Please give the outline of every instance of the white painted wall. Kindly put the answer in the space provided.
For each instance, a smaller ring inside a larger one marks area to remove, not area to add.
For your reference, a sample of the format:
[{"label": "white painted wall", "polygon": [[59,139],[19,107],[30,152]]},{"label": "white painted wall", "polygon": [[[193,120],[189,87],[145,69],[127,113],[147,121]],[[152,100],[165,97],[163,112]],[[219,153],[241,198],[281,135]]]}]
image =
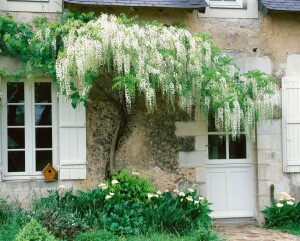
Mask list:
[{"label": "white painted wall", "polygon": [[0,3],[0,11],[15,12],[26,12],[47,13],[53,13],[62,12],[63,2],[62,0],[30,0],[32,1],[26,0],[1,0]]}]

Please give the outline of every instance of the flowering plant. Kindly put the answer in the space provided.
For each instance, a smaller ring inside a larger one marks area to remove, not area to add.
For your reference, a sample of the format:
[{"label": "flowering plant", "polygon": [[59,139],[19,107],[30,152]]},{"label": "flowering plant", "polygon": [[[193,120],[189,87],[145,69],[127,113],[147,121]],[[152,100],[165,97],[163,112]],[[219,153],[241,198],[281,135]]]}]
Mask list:
[{"label": "flowering plant", "polygon": [[289,226],[291,226],[300,225],[300,205],[299,203],[295,203],[295,198],[292,197],[292,196],[285,192],[281,192],[281,196],[273,203],[271,207],[267,207],[262,211],[266,216],[266,220],[265,224],[267,227],[274,228],[283,228]]}]

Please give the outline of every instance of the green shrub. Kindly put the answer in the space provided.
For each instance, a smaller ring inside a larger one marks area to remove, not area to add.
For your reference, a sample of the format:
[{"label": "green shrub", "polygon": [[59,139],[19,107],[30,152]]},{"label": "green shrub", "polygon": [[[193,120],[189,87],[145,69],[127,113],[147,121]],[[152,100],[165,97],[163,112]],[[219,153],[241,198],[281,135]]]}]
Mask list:
[{"label": "green shrub", "polygon": [[278,202],[275,201],[270,207],[267,207],[261,212],[265,214],[265,226],[269,227],[270,228],[283,228],[288,227],[299,226],[300,224],[300,203],[294,203],[294,198],[287,194],[283,192],[281,197],[278,200]]},{"label": "green shrub", "polygon": [[155,231],[160,232],[165,232],[175,234],[186,234],[192,230],[196,230],[200,225],[205,228],[210,229],[211,223],[211,219],[208,214],[212,211],[209,208],[209,203],[204,199],[196,195],[195,191],[186,194],[182,192],[175,196],[171,195],[168,191],[160,195],[156,194],[157,195],[150,194],[148,195],[149,199],[148,205],[145,209],[145,214],[147,225],[152,227]]},{"label": "green shrub", "polygon": [[89,232],[78,235],[75,239],[75,241],[112,241],[119,240],[118,236],[116,236],[112,233],[106,230],[98,230],[95,232]]},{"label": "green shrub", "polygon": [[130,201],[120,201],[116,203],[111,199],[107,201],[106,210],[103,214],[102,218],[99,220],[100,226],[116,234],[122,235],[133,234],[138,234],[146,230],[145,221],[143,216],[144,212],[144,207],[137,203]]},{"label": "green shrub", "polygon": [[25,226],[17,235],[16,237],[16,241],[55,241],[55,237],[53,236],[44,228],[34,219],[30,219],[32,220],[27,224]]},{"label": "green shrub", "polygon": [[140,178],[138,175],[134,175],[130,173],[129,173],[126,169],[121,172],[113,176],[113,180],[118,180],[118,183],[119,181],[121,185],[116,185],[112,186],[110,183],[110,187],[111,191],[113,191],[117,192],[121,196],[123,200],[131,200],[138,203],[142,203],[146,201],[147,193],[151,193],[155,192],[155,186],[147,179]]}]

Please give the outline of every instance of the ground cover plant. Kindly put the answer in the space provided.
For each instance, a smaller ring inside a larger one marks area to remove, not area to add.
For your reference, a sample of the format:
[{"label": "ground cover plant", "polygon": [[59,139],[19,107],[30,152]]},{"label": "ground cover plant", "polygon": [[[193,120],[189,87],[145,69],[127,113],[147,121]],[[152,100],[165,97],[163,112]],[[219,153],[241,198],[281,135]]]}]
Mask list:
[{"label": "ground cover plant", "polygon": [[[140,178],[137,172],[130,173],[125,170],[113,176],[109,181],[101,183],[95,189],[87,191],[80,191],[68,190],[61,186],[55,190],[50,191],[48,196],[35,199],[30,209],[26,211],[20,208],[14,210],[3,200],[0,211],[1,217],[0,240],[15,240],[20,241],[41,239],[33,238],[40,236],[46,238],[42,240],[75,240],[79,241],[90,240],[166,240],[196,240],[194,241],[218,240],[218,236],[211,231],[211,223],[209,202],[198,194],[196,189],[189,188],[187,193],[176,190],[157,191],[155,187],[149,180]],[[5,229],[10,230],[14,227],[13,231],[8,235]],[[15,218],[7,218],[13,211]],[[32,236],[32,239],[27,238]]]},{"label": "ground cover plant", "polygon": [[282,192],[278,200],[273,199],[271,207],[267,207],[261,212],[265,214],[265,221],[264,225],[268,228],[278,229],[278,230],[300,236],[300,203],[295,203],[295,199],[287,193]]}]

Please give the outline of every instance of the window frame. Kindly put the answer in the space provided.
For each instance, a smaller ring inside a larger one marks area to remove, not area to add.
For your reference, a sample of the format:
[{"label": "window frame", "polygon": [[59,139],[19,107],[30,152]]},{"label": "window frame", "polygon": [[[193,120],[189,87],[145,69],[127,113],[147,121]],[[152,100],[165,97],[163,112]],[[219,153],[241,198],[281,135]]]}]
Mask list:
[{"label": "window frame", "polygon": [[231,1],[233,2],[227,2],[223,0],[218,0],[220,1],[208,1],[209,7],[212,8],[230,8],[234,9],[235,8],[244,8],[244,1],[242,0],[236,0],[235,2]]},{"label": "window frame", "polygon": [[57,108],[58,104],[57,101],[57,97],[55,87],[52,81],[47,79],[37,79],[33,81],[18,81],[24,83],[24,106],[25,114],[24,112],[25,128],[25,172],[8,172],[8,158],[7,154],[8,150],[7,143],[7,127],[8,129],[7,120],[7,83],[11,81],[6,81],[2,79],[2,102],[3,107],[1,111],[2,119],[1,117],[2,125],[2,139],[2,155],[3,173],[2,180],[43,180],[45,175],[40,171],[36,171],[36,153],[35,138],[35,131],[36,127],[35,122],[35,106],[36,104],[34,98],[34,85],[36,82],[41,83],[51,83],[51,94],[52,116],[52,163],[53,167],[57,169],[58,163],[58,136],[57,117],[58,119]]},{"label": "window frame", "polygon": [[[246,138],[246,158],[236,159],[230,159],[229,156],[229,140],[230,132],[229,134],[224,132],[209,132],[208,130],[207,141],[207,145],[208,143],[207,150],[207,164],[210,165],[214,165],[233,164],[251,164],[252,162],[252,143],[248,136],[243,133],[240,134],[244,134]],[[209,136],[225,136],[226,140],[226,159],[209,159]]]}]

